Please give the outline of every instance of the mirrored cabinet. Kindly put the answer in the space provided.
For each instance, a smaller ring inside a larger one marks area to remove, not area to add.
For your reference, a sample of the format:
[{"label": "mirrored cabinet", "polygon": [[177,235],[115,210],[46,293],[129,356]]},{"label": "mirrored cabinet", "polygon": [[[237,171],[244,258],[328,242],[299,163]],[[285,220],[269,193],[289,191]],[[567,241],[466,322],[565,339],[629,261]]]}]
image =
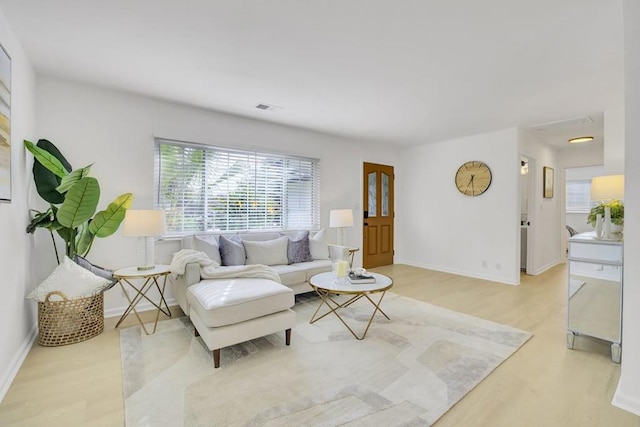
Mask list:
[{"label": "mirrored cabinet", "polygon": [[611,342],[611,357],[614,362],[620,363],[621,355],[621,324],[623,281],[623,240],[601,240],[596,238],[594,232],[574,235],[568,242],[568,312],[567,347],[573,349],[576,335],[586,335]]}]

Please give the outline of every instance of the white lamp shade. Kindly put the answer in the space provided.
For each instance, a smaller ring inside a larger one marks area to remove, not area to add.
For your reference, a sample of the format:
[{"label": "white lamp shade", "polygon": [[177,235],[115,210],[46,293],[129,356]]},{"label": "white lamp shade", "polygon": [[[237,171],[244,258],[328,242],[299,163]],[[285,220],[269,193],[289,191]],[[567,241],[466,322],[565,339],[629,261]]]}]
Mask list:
[{"label": "white lamp shade", "polygon": [[610,175],[606,176],[593,177],[591,185],[591,200],[598,201],[615,199],[620,200],[624,200],[624,175]]},{"label": "white lamp shade", "polygon": [[123,229],[123,235],[131,237],[146,237],[163,235],[167,233],[164,210],[127,210],[125,214]]},{"label": "white lamp shade", "polygon": [[354,225],[353,213],[351,209],[342,209],[338,210],[330,210],[330,218],[329,225],[331,228],[350,227]]}]

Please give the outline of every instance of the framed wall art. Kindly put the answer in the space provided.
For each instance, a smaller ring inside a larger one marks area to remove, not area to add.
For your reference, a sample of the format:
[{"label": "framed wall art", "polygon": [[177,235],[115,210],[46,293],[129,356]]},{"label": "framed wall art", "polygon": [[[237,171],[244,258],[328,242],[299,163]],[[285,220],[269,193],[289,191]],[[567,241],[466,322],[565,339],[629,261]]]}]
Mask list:
[{"label": "framed wall art", "polygon": [[553,168],[544,166],[543,169],[543,198],[553,198],[554,194],[554,172]]},{"label": "framed wall art", "polygon": [[0,202],[11,202],[11,98],[11,59],[8,54],[0,44]]}]

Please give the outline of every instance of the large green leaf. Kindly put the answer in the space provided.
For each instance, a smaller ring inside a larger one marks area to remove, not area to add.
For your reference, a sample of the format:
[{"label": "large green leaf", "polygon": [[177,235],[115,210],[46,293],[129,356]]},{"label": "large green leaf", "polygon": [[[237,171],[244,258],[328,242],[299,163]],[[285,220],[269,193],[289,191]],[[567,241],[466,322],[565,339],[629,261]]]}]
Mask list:
[{"label": "large green leaf", "polygon": [[85,222],[78,227],[76,236],[75,241],[75,252],[82,255],[86,254],[90,248],[93,240],[93,236],[90,230],[89,223]]},{"label": "large green leaf", "polygon": [[68,174],[69,172],[64,166],[61,161],[52,154],[45,150],[37,146],[28,140],[24,140],[25,145],[28,150],[33,154],[35,159],[42,165],[57,176],[61,178]]},{"label": "large green leaf", "polygon": [[54,219],[54,215],[51,209],[46,210],[48,211],[42,212],[33,211],[37,213],[36,214],[26,229],[27,233],[33,234],[38,227],[47,228],[53,223]]},{"label": "large green leaf", "polygon": [[95,212],[99,200],[100,192],[98,181],[92,177],[86,177],[81,179],[70,188],[66,194],[64,203],[60,207],[57,214],[57,219],[63,226],[71,228],[76,228],[91,218]]},{"label": "large green leaf", "polygon": [[[46,201],[52,204],[61,204],[64,200],[64,195],[59,193],[56,189],[61,182],[61,178],[42,165],[36,158],[33,165],[33,172],[34,180],[38,194]],[[49,141],[45,139],[40,139],[37,144],[37,147],[49,153],[59,161],[67,171],[71,171],[72,167],[56,147]],[[32,143],[25,140],[25,145],[28,149]]]},{"label": "large green leaf", "polygon": [[90,223],[90,230],[93,235],[103,238],[114,234],[119,227],[124,218],[126,210],[130,208],[133,200],[133,193],[126,193],[119,196],[111,203],[109,205],[106,210],[98,212]]},{"label": "large green leaf", "polygon": [[75,170],[70,173],[62,178],[60,185],[56,189],[56,191],[62,194],[66,192],[77,182],[88,175],[90,171],[92,165]]}]

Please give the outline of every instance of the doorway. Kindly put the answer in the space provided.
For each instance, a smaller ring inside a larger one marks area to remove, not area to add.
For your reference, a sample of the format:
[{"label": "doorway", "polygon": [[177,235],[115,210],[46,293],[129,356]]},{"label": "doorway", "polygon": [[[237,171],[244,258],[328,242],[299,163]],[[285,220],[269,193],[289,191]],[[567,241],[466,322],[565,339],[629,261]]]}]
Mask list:
[{"label": "doorway", "polygon": [[363,253],[363,268],[370,268],[393,264],[394,250],[394,170],[392,166],[364,162],[363,167]]}]

